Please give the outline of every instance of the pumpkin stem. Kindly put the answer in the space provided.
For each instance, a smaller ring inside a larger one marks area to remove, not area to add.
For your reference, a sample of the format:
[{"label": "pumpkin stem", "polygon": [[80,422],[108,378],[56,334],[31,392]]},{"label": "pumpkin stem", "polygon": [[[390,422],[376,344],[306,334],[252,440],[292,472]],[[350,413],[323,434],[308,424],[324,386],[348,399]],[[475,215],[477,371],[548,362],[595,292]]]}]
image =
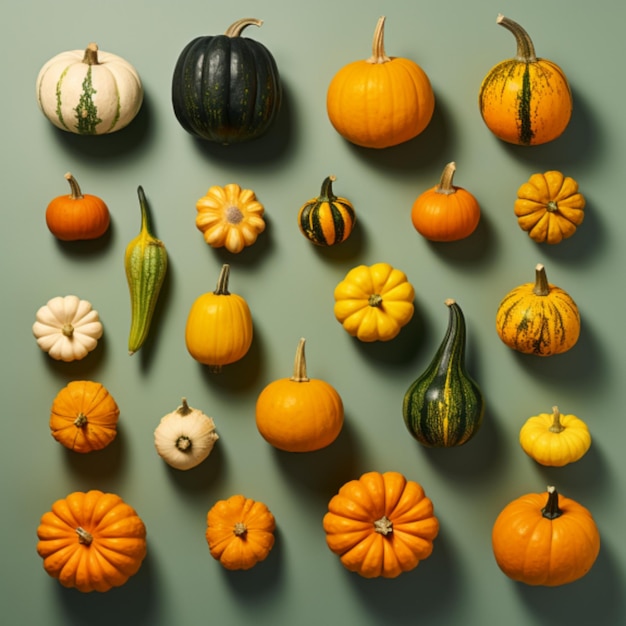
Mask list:
[{"label": "pumpkin stem", "polygon": [[192,411],[185,397],[183,397],[181,406],[177,408],[177,413],[182,416],[185,416],[191,413]]},{"label": "pumpkin stem", "polygon": [[453,180],[454,174],[456,170],[456,164],[454,161],[447,164],[444,169],[439,183],[436,189],[437,193],[448,195],[456,193],[456,189],[453,185]]},{"label": "pumpkin stem", "polygon": [[80,188],[77,182],[71,173],[67,172],[65,175],[65,179],[69,182],[71,190],[70,198],[73,200],[78,200],[84,197]]},{"label": "pumpkin stem", "polygon": [[546,296],[550,293],[550,289],[545,270],[543,264],[537,264],[535,269],[536,271],[535,284],[533,290],[533,294],[539,296]]},{"label": "pumpkin stem", "polygon": [[552,407],[553,413],[553,422],[549,428],[549,431],[557,434],[562,432],[566,428],[562,424],[560,420],[560,412],[558,406]]},{"label": "pumpkin stem", "polygon": [[93,540],[93,535],[81,527],[77,527],[75,530],[78,536],[78,540],[80,544],[86,545],[90,545]]},{"label": "pumpkin stem", "polygon": [[247,532],[247,528],[244,522],[237,522],[234,526],[233,531],[236,536],[241,537],[245,536]]},{"label": "pumpkin stem", "polygon": [[230,295],[228,288],[229,276],[230,268],[229,264],[223,264],[218,279],[217,285],[215,290],[213,293],[216,295]]},{"label": "pumpkin stem", "polygon": [[141,232],[146,234],[149,238],[155,238],[153,233],[149,215],[147,208],[147,202],[145,194],[142,186],[139,186],[137,190],[140,204],[141,216]]},{"label": "pumpkin stem", "polygon": [[392,59],[386,55],[384,47],[384,32],[385,16],[381,16],[378,20],[373,37],[372,50],[372,56],[367,61],[368,63],[375,64],[380,64],[388,62]]},{"label": "pumpkin stem", "polygon": [[73,423],[77,428],[79,428],[83,427],[87,424],[88,420],[84,413],[80,412],[79,413]]},{"label": "pumpkin stem", "polygon": [[561,516],[563,512],[558,505],[558,494],[554,486],[547,486],[548,495],[548,499],[545,507],[541,510],[543,517],[552,520],[557,518]]},{"label": "pumpkin stem", "polygon": [[331,202],[337,199],[333,192],[332,187],[332,183],[336,180],[336,176],[330,175],[322,182],[320,197],[317,199],[321,202]]},{"label": "pumpkin stem", "polygon": [[294,364],[294,372],[290,380],[296,382],[308,382],[309,380],[307,374],[305,352],[305,339],[301,338],[299,341],[296,352]]},{"label": "pumpkin stem", "polygon": [[383,299],[381,295],[379,294],[371,294],[368,299],[368,305],[374,307],[380,308],[381,307],[383,303]]},{"label": "pumpkin stem", "polygon": [[236,225],[242,222],[244,217],[243,213],[240,208],[234,205],[230,205],[225,211],[225,216],[226,220],[229,224]]},{"label": "pumpkin stem", "polygon": [[74,328],[72,324],[70,323],[65,323],[61,330],[62,334],[66,337],[70,338],[72,337],[74,332]]},{"label": "pumpkin stem", "polygon": [[385,536],[393,532],[393,522],[383,515],[384,516],[374,522],[375,533],[376,532]]},{"label": "pumpkin stem", "polygon": [[96,43],[90,43],[86,48],[82,62],[91,65],[99,65],[98,54],[98,47]]},{"label": "pumpkin stem", "polygon": [[175,446],[179,451],[184,452],[189,452],[192,447],[192,441],[189,437],[185,435],[181,435],[176,441]]},{"label": "pumpkin stem", "polygon": [[254,25],[260,27],[263,23],[263,21],[258,19],[252,18],[243,18],[231,24],[224,34],[229,37],[239,37],[241,33],[246,27],[250,25]]},{"label": "pumpkin stem", "polygon": [[534,45],[530,37],[524,28],[514,21],[500,14],[497,16],[497,23],[508,29],[515,37],[517,44],[516,60],[527,63],[535,63],[537,60]]}]

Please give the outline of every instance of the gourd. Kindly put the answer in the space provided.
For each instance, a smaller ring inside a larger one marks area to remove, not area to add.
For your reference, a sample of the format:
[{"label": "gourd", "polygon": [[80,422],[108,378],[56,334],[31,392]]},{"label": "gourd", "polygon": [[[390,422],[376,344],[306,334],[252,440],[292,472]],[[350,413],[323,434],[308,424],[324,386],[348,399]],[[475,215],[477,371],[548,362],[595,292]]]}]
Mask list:
[{"label": "gourd", "polygon": [[528,233],[531,239],[539,243],[557,244],[573,235],[581,224],[585,215],[584,211],[586,203],[585,197],[578,190],[578,183],[572,178],[564,175],[559,171],[552,170],[544,173],[534,173],[529,180],[519,187],[514,205],[514,211],[520,228]]},{"label": "gourd", "polygon": [[492,531],[492,546],[496,562],[505,575],[517,581],[534,586],[539,585],[551,587],[567,584],[583,577],[593,567],[600,549],[600,533],[589,510],[574,500],[560,495],[553,486],[549,486],[546,493],[530,493],[511,501],[497,516]]},{"label": "gourd", "polygon": [[449,322],[444,338],[428,367],[410,386],[404,396],[402,409],[405,425],[414,438],[427,447],[451,447],[463,445],[475,435],[482,423],[485,407],[484,397],[480,388],[467,372],[465,359],[466,327],[464,316],[460,306],[451,298],[444,302],[449,310]]},{"label": "gourd", "polygon": [[123,585],[139,570],[147,552],[145,525],[134,509],[115,494],[93,490],[86,492],[74,492],[54,502],[51,509],[42,516],[37,531],[38,540],[37,551],[42,558],[45,571],[64,586],[86,593],[94,591],[103,592]]},{"label": "gourd", "polygon": [[138,194],[141,212],[141,226],[139,234],[129,242],[126,248],[124,261],[125,271],[129,289],[131,308],[131,322],[128,343],[128,349],[130,356],[138,351],[144,344],[148,335],[159,296],[167,272],[168,256],[164,243],[154,236],[148,213],[146,198],[143,188],[139,185]]},{"label": "gourd", "polygon": [[212,372],[220,372],[223,366],[236,362],[246,355],[252,343],[253,335],[253,321],[247,301],[242,296],[229,292],[230,265],[223,263],[215,290],[201,295],[192,304],[186,323],[185,336],[186,346],[191,356],[201,363],[209,366]]},{"label": "gourd", "polygon": [[501,301],[496,314],[496,330],[501,340],[512,349],[527,354],[546,356],[563,353],[571,349],[578,341],[581,326],[579,310],[575,302],[566,291],[548,282],[544,266],[537,263],[535,270],[535,282],[522,284],[510,291]]},{"label": "gourd", "polygon": [[215,503],[207,514],[206,538],[211,556],[215,559],[227,570],[248,570],[260,562],[266,559],[274,545],[276,524],[275,519],[266,504],[238,494]]},{"label": "gourd", "polygon": [[292,377],[274,380],[263,389],[257,399],[255,416],[257,428],[264,439],[276,448],[291,452],[308,452],[321,449],[331,444],[337,437],[342,429],[344,418],[344,409],[342,400],[335,388],[324,380],[308,377],[305,355],[305,339],[301,338],[298,344],[294,365],[294,371]]},{"label": "gourd", "polygon": [[525,453],[538,463],[545,466],[561,467],[577,461],[585,455],[591,444],[591,436],[585,422],[572,414],[561,414],[558,407],[554,406],[551,413],[542,413],[528,418],[520,430],[519,437],[520,444]]},{"label": "gourd", "polygon": [[572,112],[572,96],[567,79],[561,68],[553,62],[536,56],[534,45],[528,33],[516,22],[500,14],[496,22],[514,34],[517,45],[516,57],[501,62],[494,66],[483,79],[479,94],[479,110],[488,129],[501,140],[518,145],[537,145],[546,143],[559,137],[569,124]]},{"label": "gourd", "polygon": [[265,230],[264,207],[257,199],[254,191],[247,189],[242,189],[239,185],[232,183],[223,187],[217,186],[210,187],[205,196],[199,199],[196,204],[197,213],[196,218],[196,226],[202,233],[207,244],[214,248],[224,247],[230,252],[235,254],[240,252],[246,247],[255,243],[259,234]]},{"label": "gourd", "polygon": [[52,436],[65,447],[79,453],[87,453],[105,448],[114,440],[117,434],[117,426],[120,410],[115,400],[108,390],[100,383],[92,381],[78,380],[69,383],[59,391],[52,403],[49,424]]},{"label": "gourd", "polygon": [[355,61],[344,66],[333,76],[327,91],[327,112],[331,124],[340,135],[353,144],[368,148],[382,149],[404,143],[418,136],[429,124],[435,108],[435,97],[429,78],[422,68],[412,60],[401,57],[391,57],[386,54],[384,44],[384,34],[385,16],[380,16],[374,32],[371,57],[366,60]]},{"label": "gourd", "polygon": [[199,410],[189,406],[187,400],[183,397],[182,404],[176,410],[163,416],[154,433],[154,443],[158,454],[167,464],[176,469],[183,470],[188,470],[197,466],[208,457],[219,437],[215,430],[214,420]]},{"label": "gourd", "polygon": [[108,230],[110,222],[110,213],[106,204],[100,197],[90,194],[83,194],[75,178],[69,172],[64,175],[70,186],[71,191],[69,195],[58,196],[51,200],[47,207],[45,216],[47,227],[54,236],[63,241],[90,240],[100,237]]},{"label": "gourd", "polygon": [[415,292],[405,273],[387,263],[376,263],[370,266],[360,265],[351,269],[337,285],[334,291],[334,315],[348,333],[363,342],[388,341],[396,337],[400,331],[411,319],[414,313],[414,302]]},{"label": "gourd", "polygon": [[308,201],[300,208],[298,215],[298,223],[301,233],[314,244],[320,246],[332,246],[343,242],[349,237],[353,230],[356,220],[356,216],[353,205],[345,198],[336,196],[333,192],[332,184],[337,179],[333,174],[324,179],[319,196]]},{"label": "gourd", "polygon": [[32,331],[39,347],[53,359],[68,362],[82,359],[95,349],[99,340],[103,334],[103,327],[98,314],[89,301],[81,299],[74,295],[54,297],[36,311],[36,320],[32,327]]},{"label": "gourd", "polygon": [[63,52],[48,60],[41,69],[36,79],[36,93],[38,105],[43,113],[54,125],[62,130],[82,135],[99,135],[115,132],[124,128],[137,116],[143,101],[143,87],[137,71],[128,61],[117,55],[99,50],[97,44],[91,42],[85,50],[75,50]]},{"label": "gourd", "polygon": [[442,242],[456,241],[467,237],[472,234],[478,225],[481,212],[479,203],[473,194],[461,187],[453,185],[453,180],[456,169],[456,162],[450,162],[445,166],[439,184],[419,195],[412,206],[411,215],[411,220],[414,227],[422,236],[431,241]]},{"label": "gourd", "polygon": [[415,481],[408,480],[398,472],[391,471],[383,473],[373,471],[362,474],[360,478],[346,482],[330,500],[323,522],[327,545],[332,552],[337,555],[345,568],[366,578],[394,578],[417,567],[419,563],[431,555],[434,541],[439,531],[439,523],[434,514],[433,502],[425,495],[423,487]]},{"label": "gourd", "polygon": [[253,140],[265,134],[277,118],[282,101],[282,87],[276,62],[270,51],[260,42],[241,36],[242,31],[250,25],[261,26],[263,22],[257,19],[245,18],[233,23],[223,35],[197,37],[187,44],[177,60],[172,79],[172,99],[175,116],[183,128],[192,135],[217,143],[229,144]]}]

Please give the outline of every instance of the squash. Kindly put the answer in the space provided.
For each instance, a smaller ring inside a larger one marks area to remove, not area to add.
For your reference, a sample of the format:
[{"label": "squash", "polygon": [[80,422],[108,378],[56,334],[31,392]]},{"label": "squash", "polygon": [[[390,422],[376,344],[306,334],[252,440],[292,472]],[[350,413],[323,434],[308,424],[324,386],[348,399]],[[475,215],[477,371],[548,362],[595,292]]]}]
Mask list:
[{"label": "squash", "polygon": [[37,552],[43,560],[43,566],[48,575],[56,579],[65,587],[74,588],[81,592],[88,593],[93,591],[104,592],[123,585],[139,570],[147,552],[145,525],[134,509],[115,494],[92,490],[87,492],[74,492],[54,502],[51,509],[42,516],[37,531]]},{"label": "squash", "polygon": [[257,199],[254,191],[247,189],[242,189],[239,185],[232,183],[223,187],[217,186],[210,187],[205,196],[199,199],[196,204],[197,213],[195,225],[202,233],[207,244],[214,248],[224,247],[230,252],[235,254],[241,252],[246,247],[255,243],[259,234],[265,230],[264,207]]},{"label": "squash", "polygon": [[266,504],[238,494],[215,503],[207,514],[206,538],[211,556],[215,559],[227,570],[248,570],[260,562],[266,559],[274,545],[276,524],[275,519]]},{"label": "squash", "polygon": [[185,333],[186,346],[191,356],[199,362],[208,366],[212,372],[219,373],[223,366],[236,362],[243,358],[251,347],[253,336],[253,321],[247,301],[242,296],[229,292],[230,265],[223,263],[215,290],[201,295],[193,302],[187,319]]},{"label": "squash", "polygon": [[167,464],[176,469],[187,470],[194,468],[208,457],[219,437],[215,430],[214,420],[198,409],[190,407],[186,398],[182,398],[182,404],[174,411],[163,416],[154,433],[154,441],[156,450],[159,455]]},{"label": "squash", "polygon": [[543,144],[558,138],[568,126],[572,112],[572,96],[567,79],[561,68],[553,62],[536,56],[534,45],[528,33],[516,22],[499,14],[496,22],[514,34],[517,45],[516,57],[501,62],[494,66],[483,79],[479,94],[479,109],[486,126],[498,138],[509,143],[526,146]]},{"label": "squash", "polygon": [[137,116],[143,101],[143,87],[137,71],[128,61],[117,55],[99,50],[97,44],[91,42],[85,50],[71,50],[56,55],[45,63],[37,76],[36,85],[37,102],[42,112],[57,128],[80,135],[99,135],[115,132],[124,128]]},{"label": "squash", "polygon": [[548,282],[544,266],[538,263],[535,269],[535,282],[522,284],[510,291],[501,301],[496,314],[496,330],[501,340],[509,347],[522,353],[546,356],[563,353],[571,349],[578,341],[581,324],[579,311],[575,302],[566,291]]},{"label": "squash", "polygon": [[245,18],[233,23],[223,35],[197,37],[187,44],[180,54],[175,67],[172,82],[172,99],[175,116],[183,128],[192,135],[217,143],[228,144],[250,141],[265,134],[277,118],[282,101],[282,87],[276,62],[270,51],[260,42],[241,36],[242,31],[250,25],[261,26],[263,22],[257,19]]},{"label": "squash", "polygon": [[69,172],[64,175],[70,186],[71,191],[69,195],[58,196],[51,200],[47,207],[45,216],[47,227],[54,236],[63,241],[89,240],[98,238],[108,230],[110,222],[110,213],[106,204],[100,197],[90,194],[83,194],[75,178]]},{"label": "squash", "polygon": [[564,176],[561,172],[552,170],[544,173],[534,173],[528,181],[519,187],[514,205],[514,211],[520,228],[528,233],[531,239],[539,243],[557,244],[573,235],[584,220],[585,197],[578,191],[578,184],[573,178]]},{"label": "squash", "polygon": [[480,388],[467,372],[465,360],[466,326],[463,313],[459,305],[451,298],[444,302],[449,310],[449,322],[444,338],[428,367],[409,387],[403,399],[403,416],[406,427],[415,439],[427,447],[451,447],[463,445],[475,435],[482,423],[485,407],[484,397]]},{"label": "squash", "polygon": [[384,34],[385,16],[380,16],[374,32],[371,57],[366,60],[355,61],[344,66],[333,76],[327,91],[327,111],[330,122],[337,132],[348,141],[362,147],[380,149],[397,145],[413,139],[426,129],[431,120],[435,105],[435,97],[429,78],[422,68],[412,60],[401,57],[391,57],[386,54],[384,44]]},{"label": "squash", "polygon": [[492,528],[492,546],[496,562],[504,574],[516,581],[535,586],[539,585],[551,587],[567,584],[583,577],[592,567],[599,553],[600,545],[600,533],[589,510],[574,500],[561,496],[553,486],[549,486],[546,493],[530,493],[513,500],[498,515]]},{"label": "squash", "polygon": [[120,410],[115,400],[108,390],[100,383],[92,381],[79,380],[70,382],[58,392],[52,404],[49,424],[51,433],[54,439],[70,450],[80,453],[86,453],[105,448],[114,440],[117,434],[117,426]]},{"label": "squash", "polygon": [[520,430],[519,437],[520,444],[525,453],[538,463],[545,466],[561,467],[577,461],[585,455],[591,444],[591,436],[585,422],[574,415],[568,414],[562,416],[558,407],[554,406],[551,413],[542,413],[528,418]]},{"label": "squash", "polygon": [[68,362],[82,359],[95,349],[99,340],[103,334],[103,327],[98,314],[89,301],[81,299],[74,295],[54,297],[36,311],[36,320],[32,327],[32,331],[39,347],[53,359]]},{"label": "squash", "polygon": [[290,452],[308,452],[321,449],[331,444],[337,437],[342,429],[344,418],[344,409],[342,400],[335,388],[324,380],[308,377],[305,356],[305,339],[301,338],[298,344],[294,365],[293,377],[274,380],[263,389],[257,399],[255,416],[257,428],[264,439],[276,448]]},{"label": "squash", "polygon": [[128,342],[128,349],[130,356],[138,351],[144,344],[148,335],[159,296],[167,272],[168,258],[167,251],[163,242],[154,236],[148,213],[146,199],[143,188],[139,185],[138,194],[141,212],[141,226],[139,234],[128,243],[125,252],[125,271],[130,294],[131,312],[131,321]]},{"label": "squash", "polygon": [[330,550],[337,555],[345,568],[365,578],[394,578],[417,567],[419,563],[431,555],[434,541],[439,531],[439,522],[435,516],[432,501],[426,496],[422,486],[393,471],[382,473],[373,471],[362,474],[360,478],[346,482],[329,501],[328,510],[323,519],[323,527],[326,534],[326,542]]},{"label": "squash", "polygon": [[400,331],[413,318],[415,292],[405,273],[387,263],[377,263],[370,266],[360,265],[351,269],[337,285],[334,291],[334,315],[348,333],[363,342],[388,341],[396,337]]},{"label": "squash", "polygon": [[449,242],[463,239],[472,234],[478,225],[481,212],[479,203],[473,194],[461,187],[453,185],[453,179],[456,168],[455,162],[450,162],[445,166],[439,184],[424,192],[415,200],[411,212],[411,220],[414,227],[423,237],[431,241],[442,242]]},{"label": "squash", "polygon": [[298,215],[298,223],[301,233],[314,244],[320,246],[331,246],[344,242],[351,234],[355,225],[356,217],[353,205],[345,198],[339,197],[333,193],[332,184],[337,178],[332,175],[325,178],[322,184],[320,195],[307,201],[300,209]]}]

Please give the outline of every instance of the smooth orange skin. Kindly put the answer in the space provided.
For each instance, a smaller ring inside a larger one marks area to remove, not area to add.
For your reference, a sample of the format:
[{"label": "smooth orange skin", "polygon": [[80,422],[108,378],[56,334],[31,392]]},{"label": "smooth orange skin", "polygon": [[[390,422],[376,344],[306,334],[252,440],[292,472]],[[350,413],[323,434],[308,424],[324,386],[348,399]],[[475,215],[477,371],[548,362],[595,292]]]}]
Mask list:
[{"label": "smooth orange skin", "polygon": [[47,207],[45,217],[48,228],[53,235],[59,239],[65,241],[89,240],[99,238],[108,230],[110,223],[110,215],[107,205],[99,197],[89,194],[85,194],[80,198],[73,199],[70,195],[59,196],[53,199]]}]

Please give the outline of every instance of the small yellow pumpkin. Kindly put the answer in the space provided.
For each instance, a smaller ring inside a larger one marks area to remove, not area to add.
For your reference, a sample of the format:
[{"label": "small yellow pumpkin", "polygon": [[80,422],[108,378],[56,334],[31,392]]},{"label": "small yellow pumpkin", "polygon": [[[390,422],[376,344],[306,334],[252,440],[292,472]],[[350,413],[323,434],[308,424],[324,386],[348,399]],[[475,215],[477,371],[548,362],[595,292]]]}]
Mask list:
[{"label": "small yellow pumpkin", "polygon": [[352,268],[334,290],[334,313],[337,320],[349,334],[364,342],[388,341],[396,337],[400,331],[411,319],[414,313],[414,302],[415,292],[405,273],[387,263],[377,263],[370,266],[362,265]]},{"label": "small yellow pumpkin", "polygon": [[255,192],[249,189],[243,189],[234,182],[223,187],[217,186],[210,187],[205,196],[199,199],[196,204],[197,213],[196,220],[196,226],[202,233],[207,244],[214,248],[224,247],[230,252],[235,254],[240,252],[246,247],[255,243],[259,234],[265,230],[264,207],[257,199]]},{"label": "small yellow pumpkin", "polygon": [[554,406],[551,413],[542,413],[528,418],[520,430],[519,438],[520,444],[525,453],[538,463],[545,466],[561,467],[579,460],[588,450],[591,444],[591,436],[585,422],[574,415],[570,414],[562,415],[558,407]]}]

